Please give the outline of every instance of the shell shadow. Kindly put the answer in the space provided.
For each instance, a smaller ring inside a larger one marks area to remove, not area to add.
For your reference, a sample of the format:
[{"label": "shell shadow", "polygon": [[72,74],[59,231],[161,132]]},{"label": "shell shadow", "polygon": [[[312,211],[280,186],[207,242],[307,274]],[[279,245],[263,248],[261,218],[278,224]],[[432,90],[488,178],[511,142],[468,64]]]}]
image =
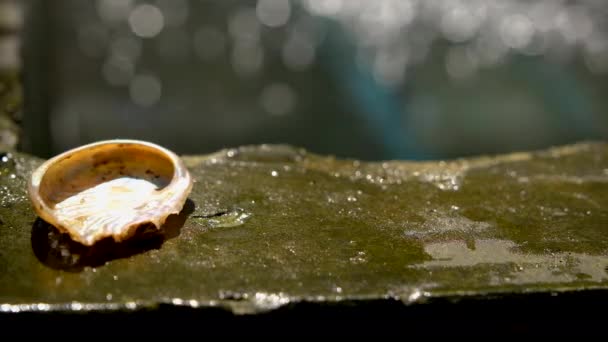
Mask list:
[{"label": "shell shadow", "polygon": [[86,246],[72,240],[68,234],[61,232],[55,227],[38,217],[33,224],[31,234],[31,245],[34,253],[38,260],[50,268],[73,272],[80,272],[86,267],[96,267],[103,266],[106,262],[116,259],[125,258],[154,249],[160,249],[164,242],[180,235],[181,229],[188,217],[194,212],[195,204],[189,198],[185,203],[182,211],[178,214],[169,216],[160,230],[146,225],[139,227],[135,235],[126,241],[116,243],[111,237],[99,241],[92,246]]}]

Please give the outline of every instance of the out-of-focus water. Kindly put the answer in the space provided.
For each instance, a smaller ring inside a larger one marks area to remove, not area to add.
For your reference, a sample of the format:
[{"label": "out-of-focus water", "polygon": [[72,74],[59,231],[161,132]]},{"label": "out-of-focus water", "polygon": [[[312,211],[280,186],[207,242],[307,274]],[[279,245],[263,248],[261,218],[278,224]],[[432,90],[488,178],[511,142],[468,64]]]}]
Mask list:
[{"label": "out-of-focus water", "polygon": [[364,159],[432,159],[537,148],[586,139],[605,139],[608,135],[608,6],[601,1],[510,0],[427,1],[411,0],[306,0],[210,1],[164,0],[149,1],[117,0],[80,1],[64,0],[51,2],[29,1],[30,30],[36,33],[26,36],[26,70],[42,70],[46,73],[28,78],[31,99],[37,101],[25,115],[32,133],[26,138],[30,151],[44,156],[95,140],[120,137],[151,140],[182,153],[206,153],[230,146],[266,143],[287,143],[317,152]]}]

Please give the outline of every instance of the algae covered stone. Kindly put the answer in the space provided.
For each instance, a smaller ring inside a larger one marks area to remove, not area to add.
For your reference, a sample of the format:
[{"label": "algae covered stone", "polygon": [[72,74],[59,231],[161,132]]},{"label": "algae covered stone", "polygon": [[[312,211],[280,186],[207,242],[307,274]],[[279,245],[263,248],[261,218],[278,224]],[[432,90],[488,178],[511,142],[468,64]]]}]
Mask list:
[{"label": "algae covered stone", "polygon": [[160,234],[124,242],[103,241],[92,247],[84,247],[37,218],[26,197],[25,181],[41,160],[17,153],[3,157],[0,179],[0,307],[3,311],[36,310],[118,310],[169,304],[202,308],[219,306],[238,313],[251,313],[273,309],[289,303],[333,303],[348,300],[397,300],[407,304],[438,298],[510,293],[555,292],[608,289],[608,145],[601,143],[582,143],[539,151],[447,161],[427,162],[392,161],[371,163],[316,155],[294,147],[263,145],[224,150],[210,155],[182,157],[195,182],[183,212],[168,219]]}]

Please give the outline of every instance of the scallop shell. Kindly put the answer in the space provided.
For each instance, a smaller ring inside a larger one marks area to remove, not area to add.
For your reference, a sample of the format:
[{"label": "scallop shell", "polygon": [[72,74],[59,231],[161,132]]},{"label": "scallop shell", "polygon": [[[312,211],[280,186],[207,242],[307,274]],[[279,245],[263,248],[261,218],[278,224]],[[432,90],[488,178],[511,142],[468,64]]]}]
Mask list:
[{"label": "scallop shell", "polygon": [[180,213],[192,188],[192,179],[186,167],[176,154],[158,145],[148,142],[133,140],[106,140],[82,146],[58,155],[46,161],[33,172],[28,187],[29,196],[38,215],[61,231],[69,234],[73,240],[89,246],[106,237],[111,237],[116,241],[122,241],[132,236],[139,226],[151,223],[159,229],[170,214]]}]

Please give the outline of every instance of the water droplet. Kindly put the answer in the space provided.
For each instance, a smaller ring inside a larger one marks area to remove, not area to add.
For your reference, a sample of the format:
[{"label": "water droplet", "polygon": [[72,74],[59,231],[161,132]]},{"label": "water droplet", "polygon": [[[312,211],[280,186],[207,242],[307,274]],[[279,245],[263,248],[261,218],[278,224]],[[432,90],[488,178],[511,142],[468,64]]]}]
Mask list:
[{"label": "water droplet", "polygon": [[231,211],[220,216],[209,218],[207,220],[211,227],[216,228],[222,228],[235,227],[244,224],[252,215],[252,214],[243,210],[244,209],[239,209],[241,208]]},{"label": "water droplet", "polygon": [[356,256],[352,257],[349,259],[351,263],[356,264],[361,264],[366,262],[367,261],[366,257],[366,253],[363,251],[359,251]]},{"label": "water droplet", "polygon": [[50,305],[45,303],[41,303],[37,304],[37,310],[40,311],[49,311],[50,309]]},{"label": "water droplet", "polygon": [[273,177],[277,177],[279,175],[277,171],[273,170],[271,172],[271,176]]},{"label": "water droplet", "polygon": [[408,296],[409,301],[413,301],[412,302],[417,300],[422,296],[422,292],[418,290],[415,290],[415,291],[411,293],[409,297]]},{"label": "water droplet", "polygon": [[106,296],[106,300],[111,301],[113,297],[114,296],[110,293],[109,292]]},{"label": "water droplet", "polygon": [[358,199],[354,196],[348,196],[347,200],[349,201],[347,202],[356,202],[357,200]]},{"label": "water droplet", "polygon": [[289,303],[290,300],[288,296],[282,293],[272,293],[256,292],[253,301],[257,306],[265,308],[275,308],[283,305]]}]

